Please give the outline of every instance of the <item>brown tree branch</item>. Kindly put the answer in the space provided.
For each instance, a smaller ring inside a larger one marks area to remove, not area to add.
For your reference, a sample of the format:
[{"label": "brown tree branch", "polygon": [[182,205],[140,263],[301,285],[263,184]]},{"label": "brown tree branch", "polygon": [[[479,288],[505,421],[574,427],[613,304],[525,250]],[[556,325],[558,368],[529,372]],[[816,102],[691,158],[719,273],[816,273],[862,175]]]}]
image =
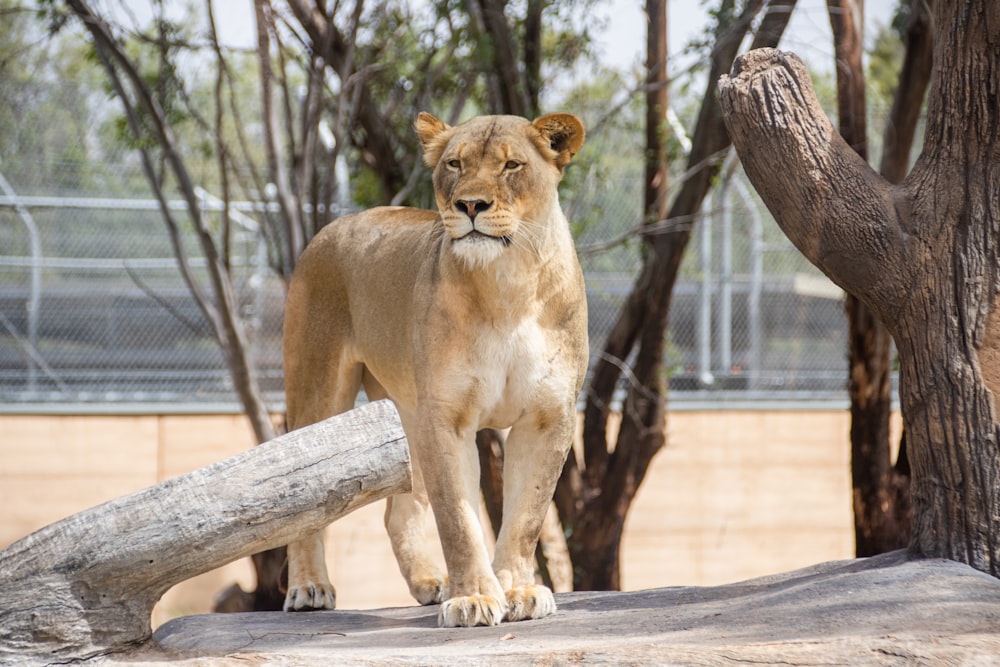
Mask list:
[{"label": "brown tree branch", "polygon": [[833,35],[835,57],[838,115],[840,134],[862,159],[868,160],[865,81],[862,62],[863,48],[860,22],[863,0],[827,0],[828,14]]},{"label": "brown tree branch", "polygon": [[911,15],[907,26],[906,47],[903,63],[884,133],[883,151],[879,171],[891,184],[901,183],[909,171],[910,153],[929,81],[933,59],[933,28],[930,18],[929,0],[913,0],[911,4]]},{"label": "brown tree branch", "polygon": [[213,0],[206,0],[206,11],[209,28],[209,38],[216,61],[216,77],[213,89],[213,97],[215,112],[213,132],[217,163],[220,180],[222,207],[220,214],[220,237],[222,245],[221,255],[228,272],[231,268],[230,191],[228,160],[228,153],[224,137],[225,117],[223,99],[227,70],[224,64],[225,59],[218,38],[214,13]]}]

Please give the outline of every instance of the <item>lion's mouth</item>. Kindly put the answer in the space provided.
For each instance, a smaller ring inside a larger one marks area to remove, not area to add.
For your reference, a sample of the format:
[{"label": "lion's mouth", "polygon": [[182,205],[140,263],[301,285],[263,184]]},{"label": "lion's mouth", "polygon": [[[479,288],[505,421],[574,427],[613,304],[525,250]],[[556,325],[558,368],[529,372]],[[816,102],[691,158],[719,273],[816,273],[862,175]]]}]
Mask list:
[{"label": "lion's mouth", "polygon": [[496,236],[484,233],[478,230],[473,230],[463,236],[454,240],[457,241],[468,241],[476,243],[493,242],[500,242],[505,246],[510,246],[512,242],[512,237],[509,235]]}]

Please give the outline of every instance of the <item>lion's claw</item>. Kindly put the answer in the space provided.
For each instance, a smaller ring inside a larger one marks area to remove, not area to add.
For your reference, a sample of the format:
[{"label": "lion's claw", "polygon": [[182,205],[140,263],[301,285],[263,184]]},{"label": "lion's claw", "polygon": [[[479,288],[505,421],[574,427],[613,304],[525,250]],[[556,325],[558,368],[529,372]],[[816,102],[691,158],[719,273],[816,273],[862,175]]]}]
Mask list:
[{"label": "lion's claw", "polygon": [[447,576],[440,577],[430,577],[411,582],[410,587],[411,593],[416,600],[422,605],[438,604],[448,597],[448,583]]},{"label": "lion's claw", "polygon": [[507,605],[506,621],[516,621],[541,618],[553,614],[556,610],[556,604],[551,590],[544,586],[536,585],[508,589],[505,593]]},{"label": "lion's claw", "polygon": [[489,626],[499,625],[507,612],[505,603],[493,597],[485,595],[471,595],[452,598],[442,603],[437,621],[440,627],[471,627],[480,625]]},{"label": "lion's claw", "polygon": [[309,611],[327,609],[336,609],[336,594],[332,585],[309,582],[305,585],[290,587],[287,593],[283,608],[285,612],[300,611]]}]

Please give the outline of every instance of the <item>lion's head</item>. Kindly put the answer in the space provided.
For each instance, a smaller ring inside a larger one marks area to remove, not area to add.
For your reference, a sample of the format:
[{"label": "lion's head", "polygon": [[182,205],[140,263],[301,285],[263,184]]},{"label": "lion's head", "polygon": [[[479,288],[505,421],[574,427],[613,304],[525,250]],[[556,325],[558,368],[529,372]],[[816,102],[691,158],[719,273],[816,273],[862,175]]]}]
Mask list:
[{"label": "lion's head", "polygon": [[485,265],[502,256],[507,248],[523,248],[538,251],[553,215],[558,212],[557,186],[564,168],[583,145],[585,132],[581,121],[571,114],[559,113],[543,116],[532,122],[516,116],[483,116],[452,128],[429,113],[421,113],[416,122],[416,129],[423,148],[425,163],[434,170],[433,180],[437,204],[445,230],[452,242],[452,251],[470,265]]}]

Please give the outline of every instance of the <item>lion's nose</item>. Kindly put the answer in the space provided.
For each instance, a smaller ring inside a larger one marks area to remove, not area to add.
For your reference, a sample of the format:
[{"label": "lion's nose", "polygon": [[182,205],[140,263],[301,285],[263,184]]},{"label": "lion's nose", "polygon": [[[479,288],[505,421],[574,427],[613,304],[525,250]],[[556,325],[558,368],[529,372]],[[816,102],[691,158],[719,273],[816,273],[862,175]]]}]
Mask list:
[{"label": "lion's nose", "polygon": [[478,199],[476,200],[455,200],[456,208],[463,210],[467,214],[471,221],[475,221],[477,215],[487,210],[491,207],[492,203]]}]

